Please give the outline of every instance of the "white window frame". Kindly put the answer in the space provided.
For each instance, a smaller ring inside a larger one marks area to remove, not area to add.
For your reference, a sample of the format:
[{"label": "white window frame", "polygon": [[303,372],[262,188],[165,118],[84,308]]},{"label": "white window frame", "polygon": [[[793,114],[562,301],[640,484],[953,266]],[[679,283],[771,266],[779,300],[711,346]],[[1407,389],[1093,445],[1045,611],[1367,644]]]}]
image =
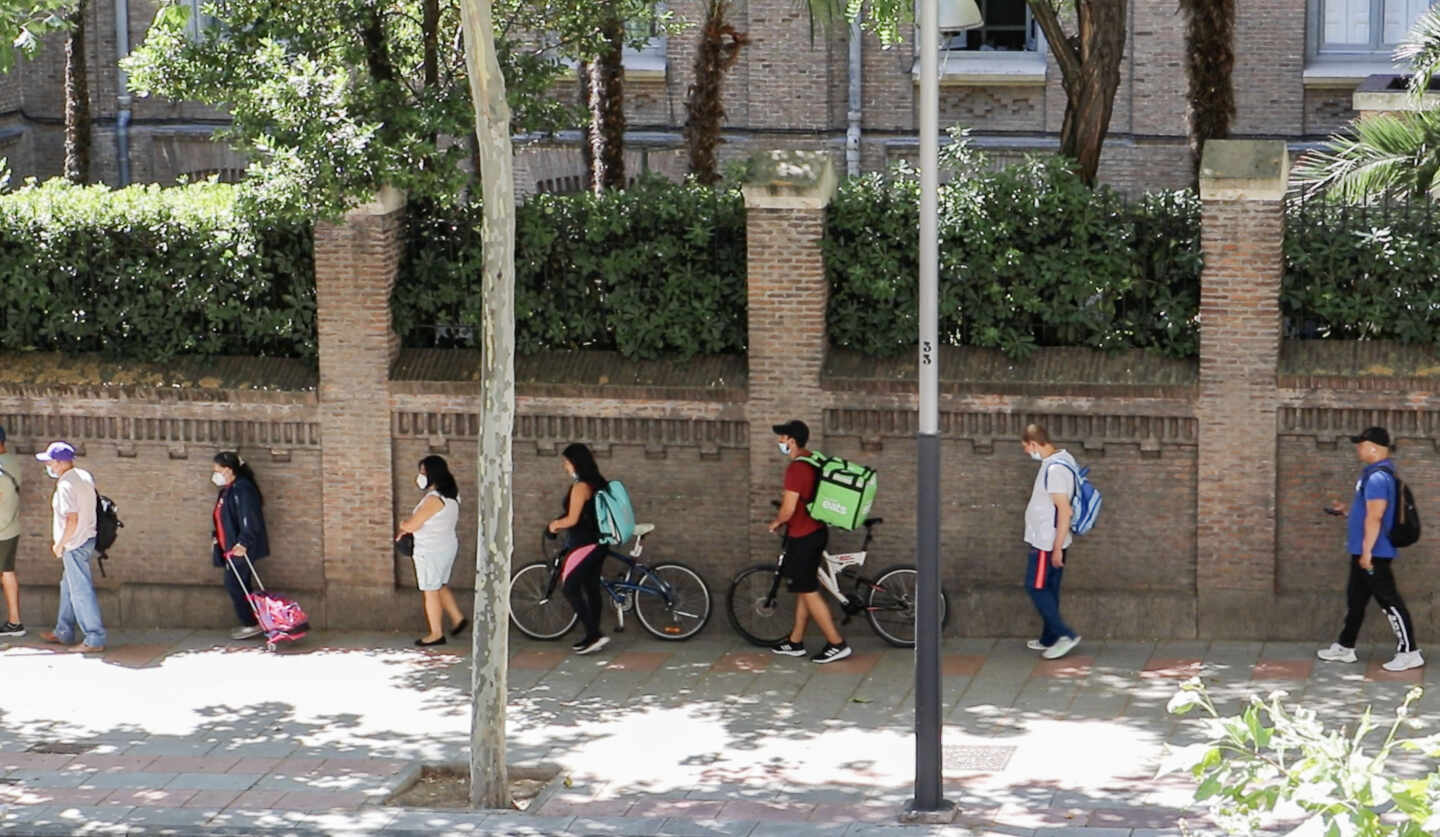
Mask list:
[{"label": "white window frame", "polygon": [[[652,28],[652,34],[649,40],[643,47],[636,49],[627,45],[622,52],[622,61],[627,79],[632,80],[656,79],[663,80],[666,74],[668,59],[668,36],[663,32]],[[656,4],[657,10],[663,12],[668,8],[664,1]]]},{"label": "white window frame", "polygon": [[1309,24],[1307,28],[1307,54],[1313,58],[1329,60],[1384,61],[1388,63],[1398,42],[1385,42],[1385,3],[1398,0],[1369,0],[1369,19],[1370,41],[1365,44],[1328,44],[1325,40],[1325,6],[1334,0],[1307,0],[1307,13]]},{"label": "white window frame", "polygon": [[[1047,75],[1047,43],[1025,0],[1015,0],[1025,6],[1026,50],[976,50],[952,48],[950,39],[946,40],[939,52],[940,85],[950,87],[1021,86],[1044,86]],[[912,78],[917,85],[920,79],[919,59],[917,55],[912,68]],[[918,26],[915,32],[915,40],[920,40]]]}]

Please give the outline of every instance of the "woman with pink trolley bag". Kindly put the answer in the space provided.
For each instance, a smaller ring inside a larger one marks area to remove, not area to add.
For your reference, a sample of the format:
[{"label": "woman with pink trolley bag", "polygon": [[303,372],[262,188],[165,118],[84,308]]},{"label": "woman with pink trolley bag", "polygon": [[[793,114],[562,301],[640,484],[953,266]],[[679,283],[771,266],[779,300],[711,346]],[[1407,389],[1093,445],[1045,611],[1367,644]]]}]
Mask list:
[{"label": "woman with pink trolley bag", "polygon": [[262,510],[263,499],[251,468],[236,452],[226,451],[215,455],[211,481],[219,490],[212,514],[213,532],[212,564],[221,570],[239,625],[231,633],[231,639],[244,640],[263,635],[268,649],[273,651],[279,642],[293,641],[304,636],[309,628],[307,617],[298,604],[289,598],[266,591],[255,570],[254,562],[269,556],[268,537]]}]

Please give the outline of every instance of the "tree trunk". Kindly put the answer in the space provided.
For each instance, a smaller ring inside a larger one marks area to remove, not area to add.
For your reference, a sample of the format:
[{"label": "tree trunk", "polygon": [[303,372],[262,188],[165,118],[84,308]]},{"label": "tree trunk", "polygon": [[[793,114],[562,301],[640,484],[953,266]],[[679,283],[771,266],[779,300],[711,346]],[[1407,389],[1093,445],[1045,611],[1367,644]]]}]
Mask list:
[{"label": "tree trunk", "polygon": [[1235,0],[1182,0],[1181,6],[1186,16],[1186,66],[1188,85],[1189,136],[1193,168],[1197,177],[1204,144],[1208,139],[1223,139],[1229,135],[1231,121],[1235,115],[1235,101],[1232,74],[1235,60],[1234,47]]},{"label": "tree trunk", "polygon": [[91,116],[88,88],[88,73],[85,43],[85,22],[89,0],[80,0],[70,17],[65,49],[65,123],[64,146],[64,177],[73,183],[84,184],[90,180]]},{"label": "tree trunk", "polygon": [[[588,191],[593,191],[595,187],[595,162],[594,149],[591,139],[593,127],[593,121],[587,121],[583,133],[583,139],[580,144],[584,177],[584,188]],[[579,106],[588,111],[590,104],[590,90],[591,64],[583,61],[578,64],[577,72],[578,78]]]},{"label": "tree trunk", "polygon": [[495,45],[491,0],[461,0],[467,68],[475,111],[483,198],[482,361],[477,568],[473,622],[471,773],[471,802],[474,807],[509,808],[509,801],[505,730],[507,693],[509,572],[513,550],[512,441],[515,406],[514,340],[514,275],[515,207],[510,111]]},{"label": "tree trunk", "polygon": [[720,180],[716,156],[725,114],[722,97],[725,73],[735,64],[748,38],[725,21],[731,0],[708,0],[694,64],[695,81],[689,91],[685,132],[689,156],[689,170],[701,184],[712,185]]},{"label": "tree trunk", "polygon": [[1107,132],[1120,79],[1119,72],[1126,33],[1127,0],[1075,0],[1077,27],[1073,37],[1066,34],[1059,20],[1053,0],[1026,0],[1060,67],[1067,103],[1061,129],[1061,154],[1076,160],[1078,172],[1087,184],[1095,185],[1102,147]]},{"label": "tree trunk", "polygon": [[624,137],[626,122],[623,106],[623,57],[624,35],[623,22],[612,8],[607,10],[606,17],[601,24],[601,32],[607,43],[607,49],[590,63],[589,100],[591,118],[590,135],[593,156],[592,169],[592,188],[597,194],[607,188],[622,189],[626,186],[624,151]]}]

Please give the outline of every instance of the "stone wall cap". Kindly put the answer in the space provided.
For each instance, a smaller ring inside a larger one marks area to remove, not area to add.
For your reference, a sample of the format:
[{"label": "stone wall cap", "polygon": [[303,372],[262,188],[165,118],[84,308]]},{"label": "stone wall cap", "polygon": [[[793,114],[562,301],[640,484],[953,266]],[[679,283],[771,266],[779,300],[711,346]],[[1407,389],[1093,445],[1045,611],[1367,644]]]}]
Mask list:
[{"label": "stone wall cap", "polygon": [[1205,144],[1200,170],[1200,191],[1203,200],[1281,200],[1285,194],[1289,171],[1289,161],[1286,143],[1281,140],[1210,140]]},{"label": "stone wall cap", "polygon": [[1413,112],[1433,109],[1440,105],[1440,91],[1430,89],[1418,99],[1408,89],[1409,76],[1390,73],[1368,75],[1352,94],[1352,108],[1361,114],[1377,112]]},{"label": "stone wall cap", "polygon": [[406,196],[404,192],[389,186],[383,186],[370,199],[347,212],[347,217],[385,216],[401,210],[406,204]]},{"label": "stone wall cap", "polygon": [[750,171],[742,190],[747,208],[783,208],[820,209],[828,204],[837,186],[837,176],[832,156],[825,152],[789,150],[775,150],[753,154],[750,160]]}]

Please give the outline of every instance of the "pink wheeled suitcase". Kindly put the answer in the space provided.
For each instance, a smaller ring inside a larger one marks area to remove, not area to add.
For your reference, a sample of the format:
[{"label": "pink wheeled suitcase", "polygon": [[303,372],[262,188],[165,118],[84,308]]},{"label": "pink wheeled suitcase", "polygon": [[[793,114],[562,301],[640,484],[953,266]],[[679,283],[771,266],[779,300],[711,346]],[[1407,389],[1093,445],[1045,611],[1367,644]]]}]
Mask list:
[{"label": "pink wheeled suitcase", "polygon": [[[297,602],[288,597],[266,591],[260,578],[248,556],[243,556],[251,572],[256,587],[254,591],[247,589],[240,575],[236,572],[237,580],[245,594],[260,627],[265,634],[267,650],[275,651],[278,643],[297,640],[304,637],[310,628],[306,614]],[[235,572],[233,562],[237,559],[228,551],[225,555],[230,571]]]}]

